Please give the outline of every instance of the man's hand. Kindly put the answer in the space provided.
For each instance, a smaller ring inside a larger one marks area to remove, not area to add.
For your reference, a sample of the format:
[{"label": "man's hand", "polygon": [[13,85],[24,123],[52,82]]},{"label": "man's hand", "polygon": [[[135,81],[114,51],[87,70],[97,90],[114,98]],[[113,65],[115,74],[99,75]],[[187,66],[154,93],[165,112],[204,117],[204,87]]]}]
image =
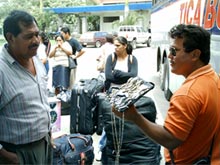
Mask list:
[{"label": "man's hand", "polygon": [[75,59],[77,58],[76,55],[71,55],[72,58]]},{"label": "man's hand", "polygon": [[19,164],[19,159],[17,155],[18,154],[16,154],[12,152],[10,152],[6,150],[4,148],[0,150],[0,164]]},{"label": "man's hand", "polygon": [[[124,111],[124,118],[129,121],[135,122],[135,121],[140,114],[139,114],[134,105],[131,105],[128,109]],[[112,108],[112,112],[117,116],[121,118],[122,118],[123,114],[123,113],[116,110],[114,106]]]}]

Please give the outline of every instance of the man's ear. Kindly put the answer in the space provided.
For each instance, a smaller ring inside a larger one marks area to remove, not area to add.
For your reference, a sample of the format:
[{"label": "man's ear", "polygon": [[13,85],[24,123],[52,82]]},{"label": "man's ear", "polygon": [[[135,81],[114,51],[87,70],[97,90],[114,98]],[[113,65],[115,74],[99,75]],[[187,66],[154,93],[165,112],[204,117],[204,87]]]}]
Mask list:
[{"label": "man's ear", "polygon": [[193,49],[192,56],[194,59],[199,59],[200,58],[201,52],[199,49],[195,49],[194,51]]},{"label": "man's ear", "polygon": [[6,37],[7,42],[13,42],[14,38],[13,34],[12,33],[8,33],[7,32]]}]

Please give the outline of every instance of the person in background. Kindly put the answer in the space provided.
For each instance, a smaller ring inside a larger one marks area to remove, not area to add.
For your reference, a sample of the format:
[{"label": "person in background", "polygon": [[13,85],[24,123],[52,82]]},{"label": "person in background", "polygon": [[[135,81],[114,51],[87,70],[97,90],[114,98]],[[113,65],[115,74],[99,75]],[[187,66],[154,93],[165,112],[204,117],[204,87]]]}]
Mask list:
[{"label": "person in background", "polygon": [[[45,32],[41,32],[40,35],[42,39],[43,43],[46,47],[46,54],[48,58],[50,51],[51,47],[51,43],[46,33]],[[49,71],[49,62],[47,59],[47,63],[45,65],[47,72]]]},{"label": "person in background", "polygon": [[46,80],[46,72],[42,63],[36,56],[38,47],[40,43],[39,36],[39,29],[35,18],[25,11],[17,10],[13,10],[6,18],[3,23],[3,32],[5,39],[7,42],[2,48],[0,52],[0,123],[1,127],[0,132],[0,164],[52,164],[52,148],[50,138],[50,107],[47,99]]},{"label": "person in background", "polygon": [[[220,94],[220,81],[218,76],[209,63],[210,59],[210,33],[201,27],[194,25],[188,25],[180,24],[175,26],[170,30],[169,35],[171,37],[172,41],[169,55],[171,71],[178,75],[183,75],[186,79],[178,90],[172,95],[170,102],[170,106],[163,126],[161,126],[151,122],[138,113],[136,109],[133,105],[126,110],[124,114],[125,119],[129,120],[135,123],[149,138],[165,147],[165,158],[167,164],[193,164],[203,158],[209,159],[209,155],[211,155],[211,164],[215,164],[220,164],[220,100],[219,102]],[[113,108],[112,110],[117,116],[122,117],[122,114]],[[207,162],[201,162],[201,164],[210,164]]]},{"label": "person in background", "polygon": [[[68,27],[64,27],[62,28],[61,29],[61,33],[65,40],[71,45],[72,49],[72,59],[73,57],[75,61],[78,66],[77,59],[81,56],[86,52],[83,49],[82,45],[75,39],[71,37],[70,29]],[[76,79],[76,74],[77,68],[73,69],[71,69],[70,78],[70,89],[72,89]]]},{"label": "person in background", "polygon": [[109,55],[115,52],[115,47],[113,43],[114,37],[112,34],[107,34],[106,37],[106,42],[105,44],[101,46],[100,51],[101,49],[101,52],[97,59],[98,63],[97,64],[97,70],[101,73],[105,71],[105,66],[106,60],[108,56]]},{"label": "person in background", "polygon": [[70,72],[69,65],[68,56],[72,55],[72,49],[70,44],[64,40],[63,36],[60,34],[59,34],[55,36],[55,39],[56,43],[51,49],[51,51],[49,55],[49,58],[53,58],[53,62],[52,71],[53,69],[52,78],[52,82],[54,88],[55,86],[55,95],[57,95],[61,92],[70,88]]},{"label": "person in background", "polygon": [[136,77],[138,73],[138,63],[136,57],[132,55],[132,46],[129,44],[128,43],[126,38],[121,36],[115,38],[114,43],[115,48],[115,52],[113,55],[109,55],[107,58],[106,64],[105,67],[105,79],[106,77],[105,85],[105,89],[108,90],[109,90],[110,87],[115,86],[117,87],[127,82],[128,79],[132,77]]},{"label": "person in background", "polygon": [[41,36],[43,40],[43,42],[46,47],[46,53],[48,57],[49,55],[49,54],[51,47],[51,43],[48,37],[45,33],[42,33]]},{"label": "person in background", "polygon": [[[105,89],[108,93],[111,89],[111,87],[119,87],[123,84],[127,82],[128,79],[132,77],[136,77],[138,74],[138,62],[136,57],[132,55],[132,50],[133,52],[132,46],[130,45],[125,37],[119,36],[114,39],[114,43],[115,49],[114,53],[108,55],[107,60],[105,66]],[[105,131],[103,130],[99,143],[99,150],[97,154],[98,155],[96,159],[99,160],[101,156],[102,162],[103,163],[105,164],[105,155],[101,155],[103,150],[106,145],[106,140],[107,140]]]},{"label": "person in background", "polygon": [[47,57],[46,51],[46,47],[44,43],[43,44],[43,39],[44,33],[42,32],[39,33],[40,40],[40,44],[37,51],[37,55],[44,65],[47,73],[48,73],[49,67]]},{"label": "person in background", "polygon": [[[100,75],[104,78],[105,65],[107,57],[115,52],[115,47],[113,43],[114,36],[111,34],[107,34],[106,37],[106,43],[100,48],[101,52],[97,59],[96,59],[98,63],[97,64],[97,69],[100,73]],[[97,153],[96,154],[96,160],[99,161],[101,160],[101,152],[103,149],[105,145],[106,141],[104,129],[103,129],[99,142],[98,147],[99,149]]]}]

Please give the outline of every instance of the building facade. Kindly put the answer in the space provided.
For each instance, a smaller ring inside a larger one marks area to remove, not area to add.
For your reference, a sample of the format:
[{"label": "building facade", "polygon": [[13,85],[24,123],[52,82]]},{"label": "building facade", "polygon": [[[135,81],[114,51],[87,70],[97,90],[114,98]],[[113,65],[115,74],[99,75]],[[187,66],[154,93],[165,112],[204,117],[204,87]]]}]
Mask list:
[{"label": "building facade", "polygon": [[[87,24],[87,17],[93,15],[99,16],[100,20],[99,26],[101,31],[113,32],[117,32],[118,28],[119,25],[112,23],[115,21],[119,21],[119,22],[124,20],[126,12],[129,13],[135,12],[137,16],[136,25],[140,25],[147,29],[149,25],[150,21],[150,13],[152,4],[152,0],[92,0],[98,5],[92,6],[84,6],[68,7],[52,8],[48,9],[58,14],[66,13],[73,14],[77,14],[79,19],[81,20],[77,21],[82,24],[78,26],[76,32],[80,32],[81,31],[83,33],[89,30]],[[81,30],[78,29],[81,28]]]}]

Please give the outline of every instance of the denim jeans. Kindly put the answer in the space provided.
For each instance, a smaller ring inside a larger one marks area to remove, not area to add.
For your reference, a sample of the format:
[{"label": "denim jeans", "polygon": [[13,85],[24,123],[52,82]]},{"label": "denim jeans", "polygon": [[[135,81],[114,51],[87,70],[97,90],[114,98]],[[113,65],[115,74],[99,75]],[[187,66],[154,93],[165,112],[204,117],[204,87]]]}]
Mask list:
[{"label": "denim jeans", "polygon": [[99,141],[99,149],[101,152],[106,145],[106,139],[107,141],[106,135],[106,133],[103,128],[102,132],[101,137]]}]

